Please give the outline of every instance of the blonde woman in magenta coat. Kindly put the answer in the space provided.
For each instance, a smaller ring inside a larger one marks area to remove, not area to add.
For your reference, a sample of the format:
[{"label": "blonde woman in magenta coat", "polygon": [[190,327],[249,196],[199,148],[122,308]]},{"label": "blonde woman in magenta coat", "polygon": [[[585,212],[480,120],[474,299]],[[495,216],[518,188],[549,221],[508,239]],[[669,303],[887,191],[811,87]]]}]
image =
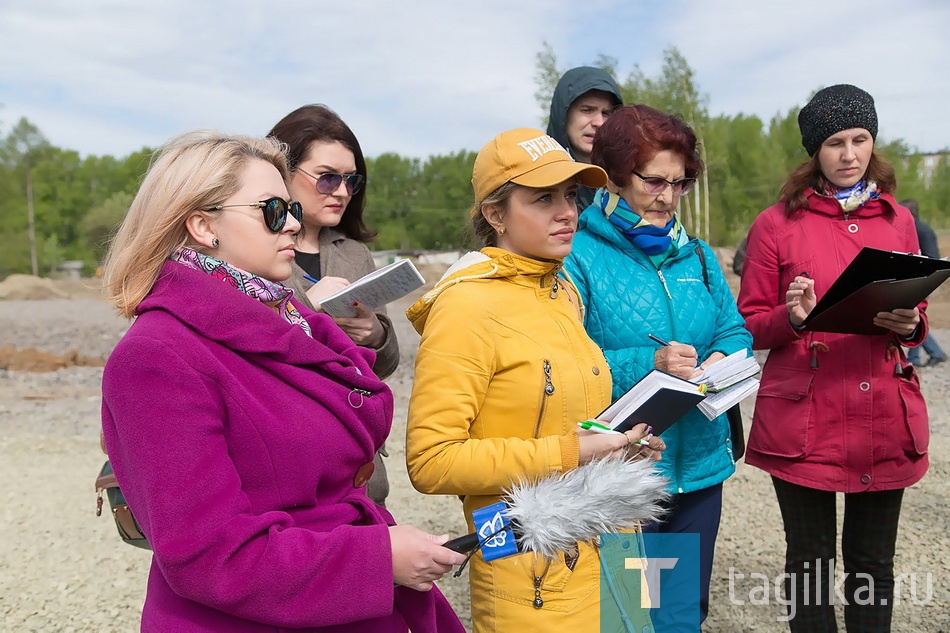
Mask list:
[{"label": "blonde woman in magenta coat", "polygon": [[154,552],[140,628],[147,632],[272,632],[276,630],[415,633],[463,632],[463,627],[433,582],[464,557],[439,545],[446,540],[394,522],[390,514],[365,495],[375,453],[391,430],[393,394],[371,371],[372,352],[353,343],[328,317],[301,305],[281,282],[290,276],[301,209],[287,198],[285,157],[276,141],[195,132],[169,142],[153,163],[109,251],[104,280],[119,313],[135,320],[108,360],[103,376],[102,424],[106,446],[119,484]]}]

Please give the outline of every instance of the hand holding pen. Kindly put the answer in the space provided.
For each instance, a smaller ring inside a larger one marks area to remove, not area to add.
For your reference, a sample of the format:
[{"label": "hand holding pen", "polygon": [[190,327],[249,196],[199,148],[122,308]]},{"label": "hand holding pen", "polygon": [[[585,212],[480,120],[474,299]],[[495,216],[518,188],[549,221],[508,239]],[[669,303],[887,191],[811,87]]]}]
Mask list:
[{"label": "hand holding pen", "polygon": [[[588,420],[577,424],[581,431],[577,431],[582,445],[587,441],[597,439],[589,434],[596,436],[609,436],[616,438],[615,445],[611,452],[614,456],[627,458],[636,456],[649,457],[655,461],[659,461],[666,446],[662,439],[652,434],[652,428],[642,422],[624,433],[619,432],[597,420]],[[590,458],[602,457],[607,455],[598,455]],[[617,444],[622,438],[624,443]],[[589,460],[580,459],[581,463]]]},{"label": "hand holding pen", "polygon": [[650,339],[660,344],[654,355],[654,367],[660,370],[688,380],[700,375],[702,371],[697,368],[698,355],[695,348],[691,345],[674,342],[667,342],[652,334],[647,334]]},{"label": "hand holding pen", "polygon": [[[362,303],[354,302],[353,306],[357,312],[355,317],[332,317],[338,326],[358,345],[378,349],[385,341],[386,334],[385,329],[374,312]],[[320,304],[322,300],[351,284],[347,279],[339,277],[325,277],[319,280],[305,273],[302,277],[314,284],[305,293],[317,311],[320,311]]]},{"label": "hand holding pen", "polygon": [[313,283],[314,285],[307,289],[306,294],[308,298],[314,306],[318,306],[321,300],[341,290],[351,283],[346,279],[341,277],[324,277],[319,280],[309,275],[303,275],[304,279]]}]

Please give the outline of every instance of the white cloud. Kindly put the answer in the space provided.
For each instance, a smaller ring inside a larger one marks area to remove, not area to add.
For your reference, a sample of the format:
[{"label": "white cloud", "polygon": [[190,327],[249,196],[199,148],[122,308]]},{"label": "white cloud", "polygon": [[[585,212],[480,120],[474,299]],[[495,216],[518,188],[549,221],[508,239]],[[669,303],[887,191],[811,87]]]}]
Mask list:
[{"label": "white cloud", "polygon": [[882,136],[887,139],[902,138],[924,150],[935,150],[950,145],[950,130],[941,114],[950,98],[950,85],[940,67],[950,59],[950,41],[944,33],[950,22],[950,5],[940,2],[919,2],[897,5],[886,0],[869,0],[859,3],[836,0],[800,0],[796,2],[750,2],[746,0],[719,0],[713,3],[691,3],[678,22],[665,31],[671,42],[677,45],[694,68],[702,88],[709,93],[712,112],[756,114],[766,120],[777,113],[804,104],[814,89],[838,83],[850,83],[865,89],[875,97]]},{"label": "white cloud", "polygon": [[18,116],[27,116],[56,144],[94,153],[124,153],[145,144],[154,144],[191,127],[215,127],[230,132],[263,133],[283,115],[303,103],[322,102],[337,110],[359,135],[368,155],[390,150],[416,156],[479,147],[498,131],[538,120],[533,81],[535,56],[544,38],[559,32],[556,17],[567,4],[536,1],[512,6],[498,1],[458,5],[428,0],[407,6],[382,0],[335,4],[286,2],[265,9],[257,2],[199,4],[175,0],[132,11],[114,3],[84,3],[81,8],[56,2],[4,10],[0,36],[10,42],[17,33],[46,42],[26,56],[9,48],[0,52],[0,64],[10,69],[0,99],[7,107],[0,114],[8,127]]},{"label": "white cloud", "polygon": [[950,129],[941,121],[950,88],[939,67],[950,58],[950,40],[940,32],[950,21],[950,7],[936,0],[906,3],[899,8],[884,0],[869,0],[858,5],[840,0],[802,0],[796,3],[735,0],[669,2],[657,10],[625,0],[595,0],[581,11],[570,0],[484,1],[476,3],[368,0],[345,3],[240,0],[197,3],[179,0],[139,5],[109,0],[38,0],[0,8],[0,66],[5,70],[0,85],[0,134],[25,115],[55,144],[88,153],[123,155],[193,128],[210,127],[237,133],[263,134],[282,116],[302,103],[323,102],[336,110],[354,128],[368,156],[390,151],[416,156],[478,148],[497,132],[514,126],[539,125],[540,110],[534,100],[535,55],[547,39],[563,61],[589,62],[601,51],[617,56],[622,70],[637,62],[649,73],[658,71],[664,46],[677,45],[693,68],[714,112],[753,113],[765,118],[802,103],[817,86],[849,81],[869,90],[877,99],[883,137],[902,137],[926,150],[950,145]]}]

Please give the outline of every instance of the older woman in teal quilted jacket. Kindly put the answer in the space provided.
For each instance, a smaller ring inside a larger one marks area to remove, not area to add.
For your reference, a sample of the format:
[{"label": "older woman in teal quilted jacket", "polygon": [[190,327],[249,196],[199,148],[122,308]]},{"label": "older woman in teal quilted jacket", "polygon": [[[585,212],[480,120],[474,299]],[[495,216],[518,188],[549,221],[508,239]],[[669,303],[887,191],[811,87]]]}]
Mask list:
[{"label": "older woman in teal quilted jacket", "polygon": [[[564,268],[577,287],[586,308],[584,322],[589,335],[602,347],[612,372],[614,399],[654,368],[686,378],[696,377],[702,368],[744,348],[751,352],[751,339],[713,252],[705,243],[687,235],[676,214],[679,198],[689,191],[701,169],[695,134],[682,120],[645,106],[627,106],[614,113],[596,134],[591,162],[605,168],[611,180],[595,194],[593,203],[582,212],[573,250]],[[671,510],[663,524],[648,526],[643,531],[699,533],[701,574],[699,620],[705,619],[713,555],[721,511],[723,481],[736,470],[729,429],[725,414],[710,422],[695,408],[662,434],[668,448],[659,466],[671,480]],[[672,344],[663,347],[650,338],[651,334]]]}]

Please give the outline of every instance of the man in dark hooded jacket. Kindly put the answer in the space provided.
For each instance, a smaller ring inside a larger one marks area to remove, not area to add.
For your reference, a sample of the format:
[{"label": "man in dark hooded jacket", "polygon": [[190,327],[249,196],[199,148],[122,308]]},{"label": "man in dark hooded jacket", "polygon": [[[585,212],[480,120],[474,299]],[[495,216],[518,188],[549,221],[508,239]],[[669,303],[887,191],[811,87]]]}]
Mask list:
[{"label": "man in dark hooded jacket", "polygon": [[[547,133],[565,147],[578,162],[589,163],[595,133],[611,113],[623,103],[619,87],[614,79],[603,69],[592,67],[579,67],[567,71],[560,79],[553,94]],[[582,212],[592,202],[594,190],[584,186],[578,186],[577,209]]]}]

